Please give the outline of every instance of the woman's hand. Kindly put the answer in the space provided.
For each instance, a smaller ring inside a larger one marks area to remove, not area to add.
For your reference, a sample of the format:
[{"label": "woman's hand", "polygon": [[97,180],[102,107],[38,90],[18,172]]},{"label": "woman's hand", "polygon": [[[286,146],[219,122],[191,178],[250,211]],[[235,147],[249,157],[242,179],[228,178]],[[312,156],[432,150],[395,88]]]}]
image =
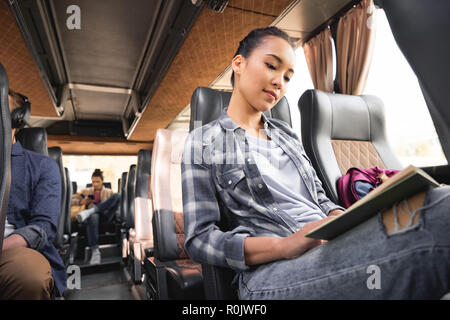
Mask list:
[{"label": "woman's hand", "polygon": [[305,224],[301,229],[291,236],[287,237],[282,240],[283,256],[286,259],[292,259],[298,257],[307,251],[323,243],[323,241],[321,240],[305,237],[305,234],[318,227],[322,224],[336,217],[336,215],[329,215],[328,217],[321,220],[310,222]]}]

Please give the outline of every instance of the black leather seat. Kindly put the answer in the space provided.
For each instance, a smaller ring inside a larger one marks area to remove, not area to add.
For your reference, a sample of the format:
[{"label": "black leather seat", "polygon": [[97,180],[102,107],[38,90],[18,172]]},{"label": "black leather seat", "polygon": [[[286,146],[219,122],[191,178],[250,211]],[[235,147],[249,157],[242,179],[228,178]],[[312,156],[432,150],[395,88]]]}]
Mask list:
[{"label": "black leather seat", "polygon": [[67,236],[69,236],[70,245],[69,254],[69,264],[73,264],[76,253],[77,252],[78,234],[77,232],[72,233],[71,210],[72,203],[73,187],[68,168],[64,168],[65,172],[67,189],[66,196],[66,210],[64,230],[65,243],[67,240]]},{"label": "black leather seat", "polygon": [[126,181],[126,185],[127,205],[128,209],[127,210],[126,223],[125,225],[127,230],[134,228],[134,201],[135,195],[136,173],[136,164],[132,164],[129,169],[129,170]]},{"label": "black leather seat", "polygon": [[134,211],[134,229],[131,230],[129,236],[129,242],[130,254],[129,265],[134,283],[139,284],[142,278],[142,266],[145,258],[153,256],[153,252],[152,207],[151,196],[149,188],[152,152],[151,150],[139,150],[137,158],[134,200],[135,204]]},{"label": "black leather seat", "polygon": [[369,168],[377,166],[381,168],[401,170],[403,167],[389,146],[386,136],[384,106],[381,100],[375,96],[367,95],[356,96],[323,92],[319,90],[307,90],[300,98],[298,104],[301,117],[301,129],[303,145],[330,200],[336,203],[340,203],[337,190],[337,181],[350,167]]},{"label": "black leather seat", "polygon": [[[0,63],[0,136],[1,134],[0,143],[0,229],[3,233],[7,211],[10,192],[11,167],[10,163],[11,159],[12,138],[11,133],[11,121],[8,100],[8,90],[9,86],[6,71]],[[3,234],[0,238],[0,258],[1,258],[3,238]]]},{"label": "black leather seat", "polygon": [[62,156],[63,156],[61,147],[49,147],[48,150],[48,154],[52,159],[56,161],[60,170],[61,182],[61,213],[58,220],[57,235],[54,241],[55,246],[59,250],[63,249],[65,241],[64,236],[65,226],[66,220],[67,192],[67,181],[63,164]]},{"label": "black leather seat", "polygon": [[[224,92],[205,87],[197,87],[194,92],[191,99],[191,105],[190,132],[196,127],[208,124],[210,122],[217,119],[223,111],[228,106],[231,96],[231,92]],[[237,291],[231,287],[231,283],[236,273],[232,269],[202,264],[202,269],[203,273],[205,294],[207,299],[237,299]],[[264,114],[268,117],[283,120],[292,126],[290,111],[287,100],[284,96],[273,108]],[[219,228],[226,231],[226,225],[224,221]],[[225,208],[221,208],[222,215]]]},{"label": "black leather seat", "polygon": [[127,203],[127,191],[126,184],[128,172],[123,172],[120,181],[121,179],[120,189],[119,193],[120,193],[119,216],[118,218],[120,226],[120,231],[122,250],[122,259],[126,259],[128,256],[128,243],[126,226],[128,206]]},{"label": "black leather seat", "polygon": [[33,128],[24,128],[15,134],[16,140],[20,142],[23,148],[36,152],[43,155],[48,156],[47,141],[47,134],[45,129],[40,127],[35,127]]}]

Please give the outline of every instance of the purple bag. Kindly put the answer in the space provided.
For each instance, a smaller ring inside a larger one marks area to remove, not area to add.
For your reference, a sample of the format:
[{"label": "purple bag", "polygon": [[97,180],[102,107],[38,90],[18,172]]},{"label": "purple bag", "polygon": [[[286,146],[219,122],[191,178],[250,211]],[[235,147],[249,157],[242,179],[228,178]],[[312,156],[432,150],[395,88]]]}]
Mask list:
[{"label": "purple bag", "polygon": [[338,179],[338,189],[339,195],[342,205],[346,208],[350,207],[353,203],[357,201],[361,198],[356,190],[355,185],[360,181],[366,182],[371,184],[373,188],[378,187],[383,181],[384,177],[390,177],[399,172],[399,170],[381,169],[377,167],[368,169],[362,169],[353,167],[349,169],[345,175]]}]

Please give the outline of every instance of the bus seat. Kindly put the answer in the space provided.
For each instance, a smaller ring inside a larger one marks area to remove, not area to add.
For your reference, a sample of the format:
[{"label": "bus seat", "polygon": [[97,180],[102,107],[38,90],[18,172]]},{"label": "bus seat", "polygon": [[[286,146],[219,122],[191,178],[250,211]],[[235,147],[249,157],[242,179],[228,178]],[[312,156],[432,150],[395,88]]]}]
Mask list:
[{"label": "bus seat", "polygon": [[68,265],[70,252],[70,233],[66,234],[66,230],[67,204],[67,197],[69,196],[67,192],[68,187],[67,184],[67,180],[63,164],[63,158],[62,149],[57,146],[48,148],[48,153],[49,157],[56,161],[60,170],[61,180],[61,202],[60,215],[58,219],[57,232],[56,236],[53,242],[60,253],[66,266]]},{"label": "bus seat", "polygon": [[[224,109],[228,106],[231,96],[231,92],[224,92],[205,87],[197,87],[194,92],[191,99],[191,104],[190,131],[199,126],[205,125],[218,118]],[[202,264],[203,275],[204,279],[204,287],[206,298],[214,300],[233,299],[237,299],[237,292],[231,286],[232,279],[234,278],[235,272],[231,269],[204,264]],[[284,96],[273,108],[264,114],[269,118],[274,118],[282,120],[292,126],[292,122],[288,102]],[[222,229],[227,227],[222,224]],[[222,214],[225,208],[221,208]]]},{"label": "bus seat", "polygon": [[[5,69],[0,62],[0,132],[1,136],[0,143],[0,211],[0,232],[3,232],[6,218],[7,211],[10,192],[11,158],[12,137],[11,136],[11,123],[8,99],[8,78]],[[1,257],[3,238],[3,233],[0,239],[0,259]]]},{"label": "bus seat", "polygon": [[301,118],[301,130],[303,146],[313,165],[328,197],[335,203],[340,203],[337,190],[337,181],[350,167],[369,168],[377,166],[380,168],[401,170],[403,167],[389,146],[386,136],[384,109],[383,102],[377,97],[370,95],[364,95],[356,96],[323,92],[319,90],[308,90],[303,93],[298,102]]},{"label": "bus seat", "polygon": [[119,192],[120,194],[120,199],[119,214],[120,220],[123,224],[126,220],[127,210],[127,204],[126,183],[128,172],[123,172],[121,178],[121,183]]},{"label": "bus seat", "polygon": [[[231,92],[220,91],[205,87],[197,87],[194,92],[191,98],[191,111],[189,132],[191,131],[196,127],[205,125],[219,118],[223,110],[228,106],[231,96]],[[292,127],[292,120],[287,100],[284,96],[272,109],[264,113],[269,118],[273,118],[282,120],[286,122]]]},{"label": "bus seat", "polygon": [[48,156],[47,141],[47,133],[45,128],[39,127],[34,127],[32,128],[25,128],[21,129],[17,132],[15,136],[16,140],[20,142],[23,148],[36,152],[43,155]]},{"label": "bus seat", "polygon": [[72,201],[72,197],[73,191],[72,182],[70,178],[70,174],[68,168],[64,167],[65,172],[67,189],[66,200],[66,211],[64,231],[64,235],[70,235],[70,241],[69,260],[69,264],[73,264],[75,255],[77,251],[78,232],[72,233],[71,212]]},{"label": "bus seat", "polygon": [[119,216],[120,232],[122,251],[122,259],[125,260],[128,255],[128,249],[127,234],[125,226],[126,222],[127,210],[127,204],[126,183],[128,172],[123,172],[121,178],[121,182],[119,191],[120,195]]},{"label": "bus seat", "polygon": [[136,173],[136,164],[132,164],[129,169],[128,175],[127,176],[126,183],[127,193],[126,191],[127,199],[127,216],[125,222],[126,220],[126,229],[128,230],[134,228],[134,199],[135,195]]},{"label": "bus seat", "polygon": [[[106,188],[112,189],[112,187],[111,182],[103,182],[103,186]],[[86,186],[86,188],[88,188],[92,187],[92,183],[87,183]]]},{"label": "bus seat", "polygon": [[146,257],[153,256],[153,241],[152,218],[152,210],[151,195],[149,190],[152,150],[140,150],[138,153],[138,158],[136,168],[136,176],[134,206],[134,229],[130,231],[129,237],[130,261],[129,260],[133,280],[135,284],[141,283],[142,273],[142,265]]},{"label": "bus seat", "polygon": [[153,149],[151,171],[151,196],[153,204],[153,222],[154,256],[144,260],[144,267],[150,278],[157,282],[152,285],[156,288],[156,299],[204,299],[203,280],[200,264],[193,262],[187,255],[184,249],[184,242],[185,238],[184,231],[181,177],[181,160],[185,139],[188,133],[183,130],[175,130],[157,129]]}]

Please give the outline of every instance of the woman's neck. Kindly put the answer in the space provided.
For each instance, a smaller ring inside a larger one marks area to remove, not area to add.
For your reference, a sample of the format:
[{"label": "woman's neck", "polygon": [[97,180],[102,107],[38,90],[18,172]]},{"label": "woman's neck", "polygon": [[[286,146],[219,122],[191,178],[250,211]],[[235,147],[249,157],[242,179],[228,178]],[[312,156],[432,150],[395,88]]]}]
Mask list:
[{"label": "woman's neck", "polygon": [[237,124],[246,131],[246,134],[250,135],[257,138],[263,139],[270,140],[267,136],[264,131],[264,125],[262,121],[262,112],[256,110],[239,94],[235,91],[233,91],[227,111],[228,116]]},{"label": "woman's neck", "polygon": [[257,131],[264,128],[263,123],[261,119],[262,115],[262,112],[256,110],[239,94],[235,91],[233,91],[227,111],[228,116],[241,127],[246,131],[251,130],[255,130]]}]

